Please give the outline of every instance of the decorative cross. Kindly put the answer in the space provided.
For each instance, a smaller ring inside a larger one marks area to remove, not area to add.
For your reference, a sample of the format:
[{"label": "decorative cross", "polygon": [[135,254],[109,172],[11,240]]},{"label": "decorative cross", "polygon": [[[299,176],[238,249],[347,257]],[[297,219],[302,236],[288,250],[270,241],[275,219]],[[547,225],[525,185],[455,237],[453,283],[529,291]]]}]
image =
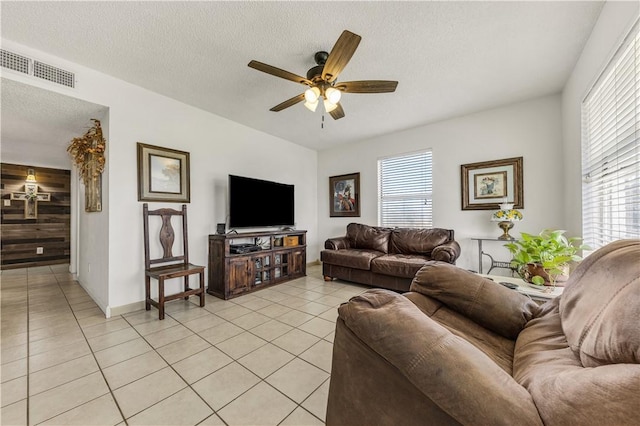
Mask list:
[{"label": "decorative cross", "polygon": [[31,183],[27,182],[25,185],[25,192],[15,192],[11,193],[10,200],[24,200],[25,204],[25,210],[24,217],[27,219],[37,219],[37,209],[38,201],[42,201],[46,202],[50,201],[51,193],[38,193],[38,183]]}]

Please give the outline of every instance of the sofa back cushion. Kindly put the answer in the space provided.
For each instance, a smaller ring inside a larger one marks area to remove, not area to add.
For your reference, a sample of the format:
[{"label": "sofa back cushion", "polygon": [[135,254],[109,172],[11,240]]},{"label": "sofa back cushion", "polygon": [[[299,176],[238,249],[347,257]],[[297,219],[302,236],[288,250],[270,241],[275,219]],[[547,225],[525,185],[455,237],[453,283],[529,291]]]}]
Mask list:
[{"label": "sofa back cushion", "polygon": [[640,240],[621,240],[603,247],[585,258],[571,275],[560,301],[560,312],[562,327],[570,347],[579,357],[584,367],[595,367],[600,365],[621,363],[640,364]]},{"label": "sofa back cushion", "polygon": [[436,261],[429,261],[417,272],[411,284],[410,291],[417,292],[441,302],[453,310],[465,316],[484,327],[508,339],[515,340],[526,324],[538,314],[540,310],[539,305],[529,298],[479,275],[447,263]]},{"label": "sofa back cushion", "polygon": [[390,252],[402,254],[417,254],[426,256],[430,256],[433,249],[440,245],[453,240],[453,230],[437,228],[424,229],[418,228],[396,228],[391,231],[390,246]]},{"label": "sofa back cushion", "polygon": [[391,229],[389,228],[375,227],[367,225],[355,223],[350,223],[347,227],[347,237],[352,248],[375,250],[385,253],[389,253],[389,240]]}]

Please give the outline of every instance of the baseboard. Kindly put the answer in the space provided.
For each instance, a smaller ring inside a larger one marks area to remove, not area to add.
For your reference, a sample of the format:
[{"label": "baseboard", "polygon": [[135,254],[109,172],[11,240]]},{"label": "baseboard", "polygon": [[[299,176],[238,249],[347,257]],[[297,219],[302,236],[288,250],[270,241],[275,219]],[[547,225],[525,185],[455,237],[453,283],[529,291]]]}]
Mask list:
[{"label": "baseboard", "polygon": [[145,304],[144,300],[139,302],[135,302],[130,304],[113,307],[109,308],[110,316],[115,316],[122,315],[144,309],[145,308]]},{"label": "baseboard", "polygon": [[319,261],[317,258],[317,260],[307,263],[308,268],[310,266],[322,265],[321,264],[320,259]]}]

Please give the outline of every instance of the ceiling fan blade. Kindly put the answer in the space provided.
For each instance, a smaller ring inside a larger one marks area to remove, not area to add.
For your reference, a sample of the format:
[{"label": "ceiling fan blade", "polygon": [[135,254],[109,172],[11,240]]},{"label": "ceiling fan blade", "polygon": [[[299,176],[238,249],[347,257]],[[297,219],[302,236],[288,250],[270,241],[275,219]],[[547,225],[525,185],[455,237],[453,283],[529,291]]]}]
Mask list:
[{"label": "ceiling fan blade", "polygon": [[306,78],[278,68],[258,61],[253,60],[247,65],[250,67],[268,74],[288,80],[307,85],[312,85],[312,82]]},{"label": "ceiling fan blade", "polygon": [[329,82],[333,82],[345,67],[353,55],[359,44],[362,37],[345,29],[330,52],[323,69],[322,78]]},{"label": "ceiling fan blade", "polygon": [[270,109],[270,111],[272,111],[277,112],[292,106],[296,104],[305,100],[305,98],[304,93],[303,93],[287,100],[277,105]]},{"label": "ceiling fan blade", "polygon": [[335,88],[347,93],[386,93],[395,91],[398,83],[397,81],[373,80],[365,80],[361,81],[340,82],[335,85]]},{"label": "ceiling fan blade", "polygon": [[336,108],[329,113],[335,121],[336,120],[337,120],[344,117],[345,115],[344,111],[341,104],[339,103],[338,103]]}]

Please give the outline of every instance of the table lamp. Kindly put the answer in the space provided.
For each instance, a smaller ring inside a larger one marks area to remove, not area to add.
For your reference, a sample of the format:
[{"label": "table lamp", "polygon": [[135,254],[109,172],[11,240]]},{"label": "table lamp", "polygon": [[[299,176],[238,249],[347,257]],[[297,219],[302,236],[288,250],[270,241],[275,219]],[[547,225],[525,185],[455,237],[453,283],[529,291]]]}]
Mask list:
[{"label": "table lamp", "polygon": [[504,202],[499,205],[500,209],[492,214],[491,221],[498,222],[498,226],[503,230],[503,234],[497,238],[500,240],[512,240],[516,239],[509,235],[509,230],[515,226],[513,222],[523,220],[523,215],[517,210],[513,209],[514,204],[512,203]]}]

